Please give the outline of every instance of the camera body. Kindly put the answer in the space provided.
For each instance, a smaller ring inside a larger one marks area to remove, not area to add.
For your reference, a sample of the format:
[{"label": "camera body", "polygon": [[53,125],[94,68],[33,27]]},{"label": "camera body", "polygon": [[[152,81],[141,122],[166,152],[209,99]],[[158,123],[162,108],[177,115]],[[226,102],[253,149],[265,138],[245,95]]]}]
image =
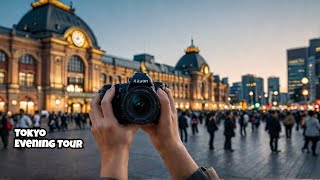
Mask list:
[{"label": "camera body", "polygon": [[[115,94],[112,101],[113,112],[120,124],[138,124],[140,125],[154,123],[158,123],[160,111],[160,103],[156,92],[159,87],[163,89],[167,86],[160,82],[153,82],[151,78],[147,74],[143,73],[135,73],[129,80],[129,82],[124,84],[115,84]],[[101,101],[107,90],[113,86],[110,84],[105,84],[99,91],[101,97]]]}]

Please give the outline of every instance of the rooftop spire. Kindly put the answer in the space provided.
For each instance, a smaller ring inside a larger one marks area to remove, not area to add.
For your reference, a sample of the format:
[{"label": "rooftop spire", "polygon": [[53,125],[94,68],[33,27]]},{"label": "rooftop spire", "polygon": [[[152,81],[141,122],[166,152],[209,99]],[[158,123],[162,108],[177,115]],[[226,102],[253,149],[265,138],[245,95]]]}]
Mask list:
[{"label": "rooftop spire", "polygon": [[194,46],[194,41],[192,37],[191,38],[191,45],[184,51],[187,53],[199,53],[200,51],[200,49],[198,47]]},{"label": "rooftop spire", "polygon": [[32,7],[34,8],[45,5],[50,3],[51,4],[55,5],[55,6],[67,11],[73,12],[75,10],[72,7],[68,6],[67,5],[63,3],[58,0],[38,0],[31,4]]}]

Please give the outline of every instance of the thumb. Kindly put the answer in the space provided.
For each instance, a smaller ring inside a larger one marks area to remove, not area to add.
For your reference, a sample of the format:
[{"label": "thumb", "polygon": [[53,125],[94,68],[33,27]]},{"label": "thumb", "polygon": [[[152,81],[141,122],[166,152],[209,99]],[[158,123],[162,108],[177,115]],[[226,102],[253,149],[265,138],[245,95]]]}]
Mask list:
[{"label": "thumb", "polygon": [[113,121],[113,120],[117,120],[116,119],[113,113],[112,102],[112,100],[115,94],[115,86],[113,86],[108,90],[107,90],[102,100],[101,101],[101,106],[104,117],[110,117],[109,119]]}]

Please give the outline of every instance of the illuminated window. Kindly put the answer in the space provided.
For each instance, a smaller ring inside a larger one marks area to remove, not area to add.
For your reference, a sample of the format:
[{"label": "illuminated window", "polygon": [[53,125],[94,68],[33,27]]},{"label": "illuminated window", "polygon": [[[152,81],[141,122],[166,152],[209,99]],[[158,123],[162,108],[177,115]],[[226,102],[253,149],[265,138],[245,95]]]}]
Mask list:
[{"label": "illuminated window", "polygon": [[70,72],[74,72],[83,73],[84,71],[84,66],[83,62],[79,56],[72,56],[69,61],[68,66],[68,71]]},{"label": "illuminated window", "polygon": [[83,92],[84,80],[83,78],[77,77],[68,77],[68,82],[67,91],[70,92]]},{"label": "illuminated window", "polygon": [[33,65],[35,61],[34,60],[32,56],[27,54],[25,54],[21,56],[20,59],[20,63],[24,64],[28,64]]},{"label": "illuminated window", "polygon": [[4,84],[5,82],[5,78],[4,80],[5,76],[5,73],[1,72],[0,73],[0,84]]},{"label": "illuminated window", "polygon": [[0,50],[0,62],[2,62],[6,61],[6,55],[2,52]]},{"label": "illuminated window", "polygon": [[19,84],[22,86],[27,86],[29,87],[34,86],[35,79],[35,75],[31,73],[26,73],[20,72],[19,75]]}]

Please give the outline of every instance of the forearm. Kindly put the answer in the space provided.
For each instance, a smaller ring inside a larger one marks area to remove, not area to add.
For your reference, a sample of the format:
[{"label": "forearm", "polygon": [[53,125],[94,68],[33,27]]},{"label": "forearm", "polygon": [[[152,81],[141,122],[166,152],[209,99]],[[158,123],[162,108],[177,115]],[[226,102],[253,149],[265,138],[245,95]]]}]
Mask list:
[{"label": "forearm", "polygon": [[192,175],[198,168],[198,166],[192,158],[182,143],[178,143],[176,144],[170,148],[163,149],[159,151],[161,156],[167,167],[171,175],[172,179],[185,179]]},{"label": "forearm", "polygon": [[100,176],[102,177],[106,177],[118,179],[128,179],[128,169],[129,151],[127,150],[120,150],[118,151],[102,153],[101,156],[101,169]]}]

